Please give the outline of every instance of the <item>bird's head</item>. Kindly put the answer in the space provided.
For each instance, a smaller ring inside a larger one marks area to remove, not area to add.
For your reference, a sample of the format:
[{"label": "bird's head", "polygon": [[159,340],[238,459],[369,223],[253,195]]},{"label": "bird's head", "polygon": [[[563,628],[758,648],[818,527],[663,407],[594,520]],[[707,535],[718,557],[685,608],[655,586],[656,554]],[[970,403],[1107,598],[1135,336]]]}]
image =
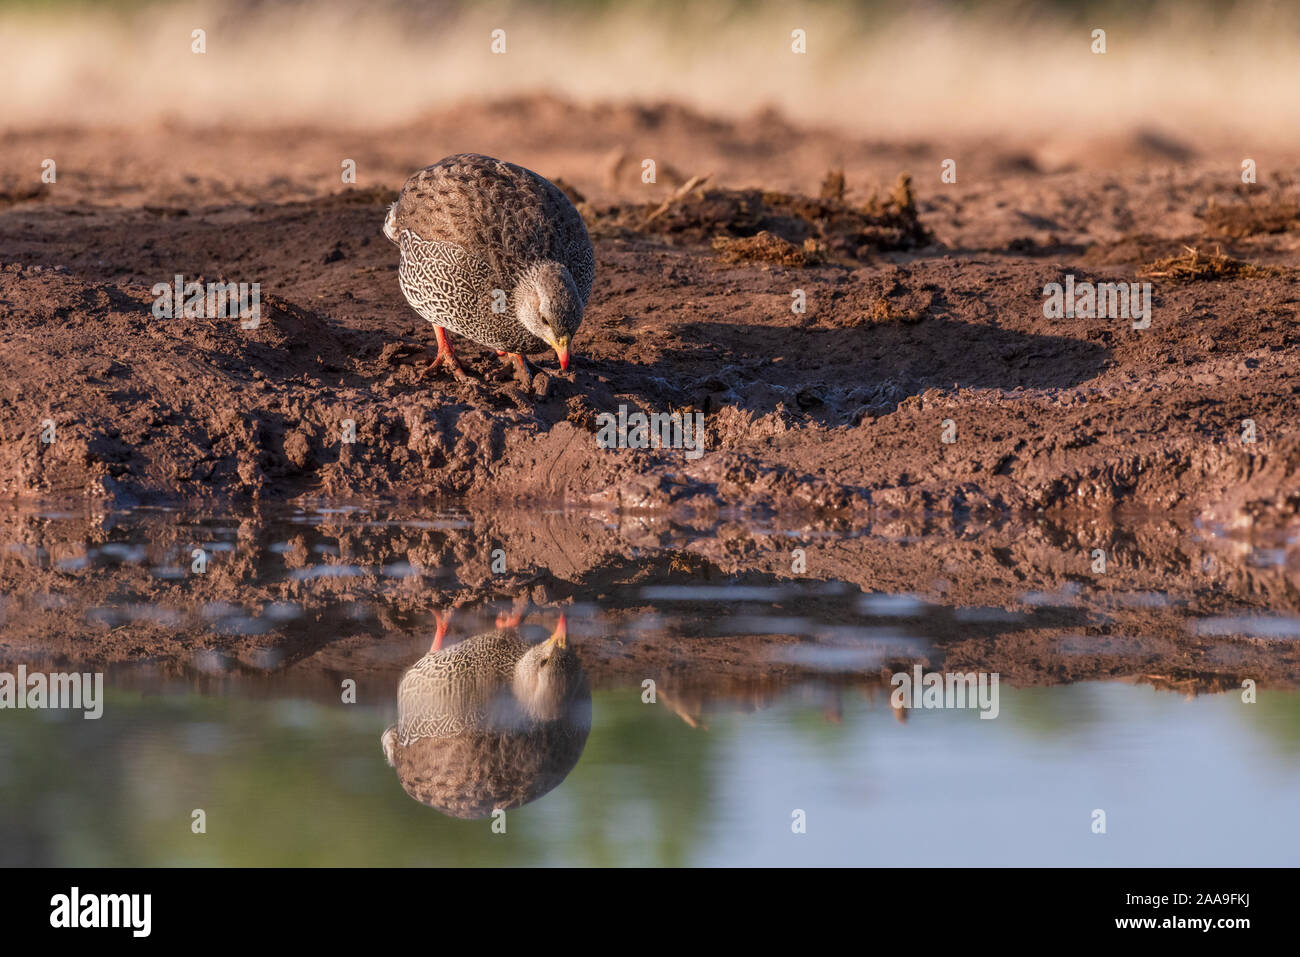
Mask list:
[{"label": "bird's head", "polygon": [[586,677],[576,653],[567,646],[567,629],[565,619],[562,615],[556,630],[548,640],[532,648],[521,657],[516,664],[513,681],[514,696],[529,716],[537,720],[550,721],[565,717],[572,702],[579,696],[586,685]]},{"label": "bird's head", "polygon": [[554,261],[546,261],[535,264],[526,271],[516,287],[514,299],[517,319],[527,330],[554,349],[562,369],[568,369],[570,342],[582,321],[583,304],[572,276],[566,266]]}]

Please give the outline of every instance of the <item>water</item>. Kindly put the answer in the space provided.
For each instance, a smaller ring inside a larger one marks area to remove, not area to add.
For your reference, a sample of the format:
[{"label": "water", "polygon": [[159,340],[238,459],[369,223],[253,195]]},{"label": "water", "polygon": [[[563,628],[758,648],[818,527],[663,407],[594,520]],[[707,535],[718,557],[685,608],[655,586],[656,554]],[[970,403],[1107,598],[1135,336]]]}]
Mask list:
[{"label": "water", "polygon": [[[213,515],[168,512],[12,514],[0,521],[0,672],[104,672],[103,717],[87,721],[78,710],[0,710],[0,863],[102,865],[1034,865],[1271,864],[1299,863],[1300,715],[1296,539],[1283,531],[1249,541],[1168,520],[1142,519],[1108,526],[883,524],[862,528],[717,520],[684,522],[559,512],[418,513],[359,507]],[[402,675],[430,649],[437,611],[456,605],[445,648],[485,632],[528,599],[521,635],[531,648],[554,633],[561,613],[591,692],[591,724],[575,765],[544,794],[495,818],[458,820],[412,799],[385,758],[380,736],[396,720]],[[897,709],[890,677],[920,671],[998,675],[996,718],[980,718],[980,708]],[[1093,571],[1093,548],[1107,550],[1107,571]],[[793,572],[793,549],[803,548],[804,571]]]}]

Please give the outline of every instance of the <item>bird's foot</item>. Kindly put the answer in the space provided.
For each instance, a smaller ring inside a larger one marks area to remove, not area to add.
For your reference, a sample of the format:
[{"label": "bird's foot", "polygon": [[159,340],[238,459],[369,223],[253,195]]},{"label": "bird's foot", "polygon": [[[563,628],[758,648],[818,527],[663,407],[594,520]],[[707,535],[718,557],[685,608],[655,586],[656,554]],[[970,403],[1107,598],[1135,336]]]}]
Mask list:
[{"label": "bird's foot", "polygon": [[429,362],[421,376],[423,378],[429,375],[441,365],[445,365],[455,378],[465,380],[468,376],[459,362],[443,328],[436,326],[436,334],[438,349],[434,359]]},{"label": "bird's foot", "polygon": [[501,629],[511,629],[518,628],[526,614],[528,609],[528,600],[524,598],[513,602],[511,611],[499,613],[496,618],[496,628]]},{"label": "bird's foot", "polygon": [[527,389],[531,388],[533,379],[537,369],[521,353],[513,353],[499,352],[498,355],[505,357],[507,361],[513,364],[515,377]]},{"label": "bird's foot", "polygon": [[452,375],[459,380],[467,380],[469,376],[456,358],[453,352],[440,350],[435,357],[427,363],[420,378],[425,378],[431,375],[441,366],[445,365]]}]

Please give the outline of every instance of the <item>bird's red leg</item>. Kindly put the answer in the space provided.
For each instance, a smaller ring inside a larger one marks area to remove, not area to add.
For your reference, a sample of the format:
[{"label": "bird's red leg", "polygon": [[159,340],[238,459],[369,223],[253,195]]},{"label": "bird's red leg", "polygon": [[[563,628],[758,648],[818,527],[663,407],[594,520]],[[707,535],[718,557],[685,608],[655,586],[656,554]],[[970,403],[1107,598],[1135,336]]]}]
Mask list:
[{"label": "bird's red leg", "polygon": [[451,373],[458,378],[465,378],[466,374],[456,358],[454,351],[443,327],[435,326],[435,330],[438,347],[437,354],[427,368],[426,373],[434,370],[440,365],[445,364]]},{"label": "bird's red leg", "polygon": [[435,611],[434,614],[437,626],[435,636],[430,648],[430,652],[439,651],[449,628],[451,619],[451,611],[441,612]]}]

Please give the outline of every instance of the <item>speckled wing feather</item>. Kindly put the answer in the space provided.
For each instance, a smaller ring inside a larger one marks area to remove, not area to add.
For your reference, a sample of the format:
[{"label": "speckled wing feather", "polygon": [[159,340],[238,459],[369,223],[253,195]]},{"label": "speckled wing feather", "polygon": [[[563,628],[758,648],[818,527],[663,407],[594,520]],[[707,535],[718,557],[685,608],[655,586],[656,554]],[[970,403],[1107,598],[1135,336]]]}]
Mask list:
[{"label": "speckled wing feather", "polygon": [[446,327],[459,334],[479,339],[489,322],[493,289],[497,287],[491,270],[484,261],[456,243],[445,241],[426,241],[417,237],[408,229],[398,234],[401,254],[398,276],[401,289],[417,313],[433,324]]},{"label": "speckled wing feather", "polygon": [[589,723],[572,725],[561,722],[545,722],[516,733],[469,731],[445,738],[422,738],[399,750],[394,764],[403,788],[413,799],[456,818],[471,819],[486,817],[497,809],[509,810],[538,799],[559,785],[578,763],[587,740]]},{"label": "speckled wing feather", "polygon": [[404,746],[423,738],[443,738],[486,727],[491,721],[494,704],[503,687],[508,689],[516,663],[528,648],[517,636],[503,631],[496,631],[472,637],[451,648],[430,653],[415,663],[403,677],[398,690],[398,741]]}]

